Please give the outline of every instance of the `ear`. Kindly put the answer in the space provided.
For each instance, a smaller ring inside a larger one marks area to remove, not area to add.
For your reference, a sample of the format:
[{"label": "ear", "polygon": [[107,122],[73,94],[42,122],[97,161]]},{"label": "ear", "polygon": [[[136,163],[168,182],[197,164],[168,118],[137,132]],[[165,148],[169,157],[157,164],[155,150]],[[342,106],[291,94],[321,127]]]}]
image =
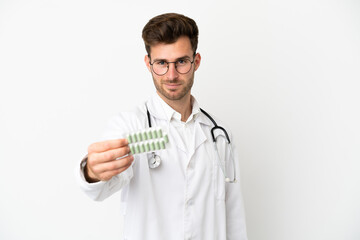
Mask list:
[{"label": "ear", "polygon": [[151,72],[150,59],[148,55],[145,55],[144,61],[149,71]]},{"label": "ear", "polygon": [[201,57],[200,53],[197,53],[195,56],[194,61],[195,67],[195,71],[199,68],[201,60]]}]

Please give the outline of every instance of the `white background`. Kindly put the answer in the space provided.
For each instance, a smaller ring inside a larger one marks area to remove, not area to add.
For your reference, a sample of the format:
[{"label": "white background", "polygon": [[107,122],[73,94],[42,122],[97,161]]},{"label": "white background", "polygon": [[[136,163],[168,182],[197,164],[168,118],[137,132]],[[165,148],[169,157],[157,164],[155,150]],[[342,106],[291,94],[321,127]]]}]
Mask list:
[{"label": "white background", "polygon": [[202,63],[196,74],[193,92],[204,109],[220,117],[232,129],[241,160],[241,176],[247,219],[249,240],[360,240],[360,96],[360,2],[356,0],[318,0],[288,1],[284,0],[212,1],[94,1],[84,0],[40,1],[0,0],[0,240],[27,239],[36,240],[61,239],[118,239],[121,234],[121,223],[118,194],[100,203],[92,201],[81,192],[75,182],[74,169],[87,150],[87,146],[98,139],[107,120],[120,111],[132,109],[145,100],[154,92],[152,81],[143,62],[145,51],[141,37],[142,28],[151,17],[166,12],[179,12],[194,18],[200,28],[199,51],[202,55]]}]

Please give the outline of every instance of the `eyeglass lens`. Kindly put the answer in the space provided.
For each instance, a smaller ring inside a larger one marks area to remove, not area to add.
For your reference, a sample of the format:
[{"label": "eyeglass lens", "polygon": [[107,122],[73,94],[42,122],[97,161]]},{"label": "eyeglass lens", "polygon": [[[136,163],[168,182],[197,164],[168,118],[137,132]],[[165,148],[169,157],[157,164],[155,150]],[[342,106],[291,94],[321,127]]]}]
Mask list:
[{"label": "eyeglass lens", "polygon": [[159,75],[163,75],[167,73],[169,68],[169,64],[172,63],[174,63],[176,71],[181,74],[185,74],[189,72],[190,71],[192,66],[192,62],[188,59],[183,59],[175,62],[168,62],[162,60],[154,61],[153,65],[152,63],[152,68],[155,74]]}]

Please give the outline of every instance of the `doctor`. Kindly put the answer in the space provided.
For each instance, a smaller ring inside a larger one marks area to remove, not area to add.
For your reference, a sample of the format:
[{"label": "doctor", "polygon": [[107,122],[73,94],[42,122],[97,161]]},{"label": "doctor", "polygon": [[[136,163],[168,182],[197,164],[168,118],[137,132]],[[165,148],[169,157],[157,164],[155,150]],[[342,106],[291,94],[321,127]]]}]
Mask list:
[{"label": "doctor", "polygon": [[[201,57],[196,51],[198,40],[198,29],[194,20],[179,14],[170,13],[154,17],[145,25],[142,35],[147,52],[145,63],[152,76],[156,91],[152,98],[132,112],[121,113],[110,121],[102,141],[89,145],[87,158],[83,159],[78,176],[81,188],[92,199],[100,202],[121,189],[121,202],[124,216],[123,239],[136,240],[150,239],[155,240],[182,240],[187,239],[210,240],[247,240],[244,211],[239,178],[233,183],[226,182],[216,154],[220,156],[227,172],[240,172],[238,158],[231,159],[230,149],[225,138],[218,138],[218,153],[214,149],[211,133],[214,124],[200,109],[197,101],[191,94],[195,71],[200,67]],[[162,126],[168,130],[171,148],[155,153],[162,159],[158,168],[149,168],[148,160],[152,154],[146,153],[131,155],[125,134],[149,127],[149,119],[152,126]],[[214,131],[218,135],[223,133]],[[147,108],[150,114],[148,119]],[[221,125],[216,118],[216,122]]]}]

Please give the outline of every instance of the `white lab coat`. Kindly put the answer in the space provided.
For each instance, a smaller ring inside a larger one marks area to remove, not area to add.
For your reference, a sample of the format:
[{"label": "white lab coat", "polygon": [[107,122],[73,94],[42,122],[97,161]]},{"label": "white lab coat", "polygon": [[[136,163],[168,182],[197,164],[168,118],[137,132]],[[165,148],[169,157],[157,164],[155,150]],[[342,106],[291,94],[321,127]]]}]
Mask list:
[{"label": "white lab coat", "polygon": [[[187,239],[210,240],[247,240],[243,202],[241,193],[239,164],[234,145],[233,147],[235,158],[237,179],[237,183],[225,183],[224,176],[220,169],[210,132],[213,124],[203,113],[199,113],[195,119],[193,147],[186,152],[184,144],[176,130],[169,122],[163,109],[159,97],[153,96],[147,103],[153,126],[164,126],[169,134],[170,148],[156,153],[161,157],[161,165],[155,169],[149,169],[148,164],[148,159],[152,154],[145,153],[136,155],[132,166],[125,171],[109,180],[91,184],[87,183],[84,179],[82,171],[78,171],[78,177],[82,190],[92,199],[100,201],[121,190],[121,201],[124,218],[124,228],[123,239],[130,240],[182,240]],[[126,133],[132,132],[148,127],[145,105],[141,105],[135,112],[121,113],[110,121],[103,139],[124,138]],[[229,151],[223,138],[219,138],[220,143],[219,154],[229,163]],[[220,122],[215,118],[216,123],[222,126]],[[185,166],[182,161],[186,161]]]}]

